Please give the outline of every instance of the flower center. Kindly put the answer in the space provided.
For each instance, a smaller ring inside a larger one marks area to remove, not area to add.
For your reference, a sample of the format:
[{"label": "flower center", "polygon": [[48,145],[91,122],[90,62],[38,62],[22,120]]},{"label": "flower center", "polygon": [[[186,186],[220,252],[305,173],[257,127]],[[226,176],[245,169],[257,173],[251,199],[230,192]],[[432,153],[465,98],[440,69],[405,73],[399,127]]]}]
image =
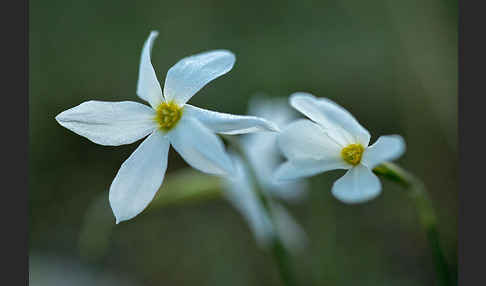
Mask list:
[{"label": "flower center", "polygon": [[182,115],[183,108],[179,106],[175,103],[171,101],[169,102],[164,102],[159,105],[156,109],[156,115],[154,119],[158,124],[160,129],[164,131],[168,131],[175,127]]},{"label": "flower center", "polygon": [[341,156],[343,160],[352,165],[358,165],[360,162],[364,151],[364,147],[360,144],[351,144],[341,150]]}]

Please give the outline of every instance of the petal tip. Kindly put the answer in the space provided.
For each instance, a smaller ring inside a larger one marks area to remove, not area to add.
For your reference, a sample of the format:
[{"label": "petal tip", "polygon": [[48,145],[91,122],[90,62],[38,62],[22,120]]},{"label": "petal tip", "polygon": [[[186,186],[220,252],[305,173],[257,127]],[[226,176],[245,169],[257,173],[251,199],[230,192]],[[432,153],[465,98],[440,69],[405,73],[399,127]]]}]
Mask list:
[{"label": "petal tip", "polygon": [[157,36],[158,38],[159,32],[158,30],[151,30],[149,36],[150,38],[154,38],[154,40]]},{"label": "petal tip", "polygon": [[397,139],[404,149],[406,148],[406,143],[404,138],[402,138],[404,137],[398,134],[396,134],[392,135],[392,136]]},{"label": "petal tip", "polygon": [[236,60],[236,56],[235,55],[232,51],[225,49],[221,49],[217,50],[214,51],[218,52],[225,53],[229,56],[233,58],[235,60]]},{"label": "petal tip", "polygon": [[307,97],[312,98],[316,98],[313,94],[306,92],[298,91],[300,92],[295,92],[290,95],[289,98],[290,103],[291,103],[296,100],[300,98]]},{"label": "petal tip", "polygon": [[399,147],[399,153],[398,157],[399,157],[405,153],[406,149],[406,143],[404,139],[401,135],[395,134],[396,135],[391,135],[397,140]]},{"label": "petal tip", "polygon": [[309,93],[305,92],[293,92],[289,97],[289,104],[295,109],[299,111],[299,102],[302,100],[309,99],[307,100],[315,101],[316,99],[317,98],[313,95]]},{"label": "petal tip", "polygon": [[236,57],[234,53],[229,50],[223,49],[224,50],[219,50],[224,53],[228,56],[229,59],[230,57],[230,61],[228,69],[229,69],[228,71],[232,69],[233,69],[234,66],[236,61]]},{"label": "petal tip", "polygon": [[117,224],[117,225],[124,221],[126,221],[132,218],[128,217],[125,217],[118,215],[114,212],[113,213],[115,217],[115,224]]},{"label": "petal tip", "polygon": [[232,69],[236,61],[236,57],[234,53],[232,51],[225,49],[219,49],[215,50],[211,50],[206,53],[219,54],[219,56],[224,56],[228,58],[229,60],[228,71]]},{"label": "petal tip", "polygon": [[351,205],[355,205],[367,203],[377,198],[381,193],[381,187],[378,192],[375,195],[363,198],[351,200],[348,200],[341,198],[335,196],[337,200],[338,200],[343,203]]},{"label": "petal tip", "polygon": [[267,120],[263,118],[257,118],[261,120],[261,126],[258,127],[256,131],[265,132],[275,132],[280,133],[281,131],[281,130],[278,125],[271,121]]},{"label": "petal tip", "polygon": [[55,120],[60,124],[63,125],[61,124],[62,120],[62,116],[63,112],[59,113],[59,114],[55,116]]},{"label": "petal tip", "polygon": [[281,130],[278,126],[278,125],[272,122],[267,121],[267,123],[269,131],[274,132],[280,133],[281,131]]},{"label": "petal tip", "polygon": [[69,115],[67,110],[60,113],[56,116],[55,117],[56,122],[63,127],[71,130],[69,127]]}]

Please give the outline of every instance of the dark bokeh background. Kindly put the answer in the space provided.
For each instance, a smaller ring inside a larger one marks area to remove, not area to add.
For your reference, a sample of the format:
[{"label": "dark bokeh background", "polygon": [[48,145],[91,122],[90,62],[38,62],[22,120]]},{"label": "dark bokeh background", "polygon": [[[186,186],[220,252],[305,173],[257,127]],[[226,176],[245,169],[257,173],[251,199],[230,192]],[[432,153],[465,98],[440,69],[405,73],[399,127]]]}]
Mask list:
[{"label": "dark bokeh background", "polygon": [[[99,146],[59,126],[53,118],[60,112],[90,99],[113,101],[131,100],[140,101],[135,94],[141,48],[151,28],[161,31],[152,53],[153,64],[162,83],[168,68],[185,56],[209,49],[226,48],[236,53],[237,63],[229,74],[210,83],[190,101],[194,105],[224,112],[244,114],[251,94],[261,91],[273,96],[287,97],[292,92],[305,91],[334,100],[352,112],[372,134],[372,142],[380,135],[396,133],[403,135],[408,145],[407,153],[397,162],[425,180],[439,215],[442,244],[454,270],[456,266],[457,216],[457,2],[452,0],[398,1],[388,0],[262,1],[92,1],[30,1],[30,164],[30,285],[281,285],[270,253],[259,248],[241,216],[224,200],[152,209],[132,220],[114,227],[103,255],[84,253],[79,243],[87,210],[97,198],[105,198],[104,207],[108,207],[108,188],[120,165],[139,143],[116,147]],[[385,181],[383,194],[371,203],[355,206],[340,204],[330,193],[331,183],[342,174],[335,171],[311,178],[312,188],[306,201],[288,207],[307,232],[310,240],[308,247],[294,258],[297,276],[302,285],[434,285],[434,267],[412,203],[403,190]],[[171,150],[167,176],[186,165],[176,153]]]}]

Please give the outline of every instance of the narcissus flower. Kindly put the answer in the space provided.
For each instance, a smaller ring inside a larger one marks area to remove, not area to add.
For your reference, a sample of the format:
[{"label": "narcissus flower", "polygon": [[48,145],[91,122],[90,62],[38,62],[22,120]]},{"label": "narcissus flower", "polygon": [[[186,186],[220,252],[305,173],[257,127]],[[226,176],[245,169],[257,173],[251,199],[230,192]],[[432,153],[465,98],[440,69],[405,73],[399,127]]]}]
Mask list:
[{"label": "narcissus flower", "polygon": [[310,94],[301,92],[290,95],[290,105],[312,120],[303,119],[297,120],[286,127],[279,136],[278,143],[288,161],[281,165],[275,173],[276,178],[282,180],[288,180],[311,176],[320,173],[336,169],[343,169],[347,170],[344,176],[337,180],[332,187],[332,194],[339,200],[345,203],[358,203],[370,200],[378,196],[381,191],[381,184],[378,178],[372,171],[374,167],[384,162],[396,159],[405,152],[405,144],[403,138],[398,135],[381,136],[373,145],[369,146],[370,135],[349,112],[327,98],[317,98]]},{"label": "narcissus flower", "polygon": [[98,144],[111,146],[115,146],[132,143],[148,135],[145,139],[121,166],[110,187],[109,198],[117,223],[135,217],[150,203],[163,181],[167,166],[169,146],[173,147],[190,166],[203,172],[218,175],[231,175],[234,171],[233,163],[225,150],[222,141],[215,133],[228,134],[239,134],[260,131],[276,131],[278,127],[267,121],[258,117],[232,115],[201,109],[186,103],[192,96],[209,82],[231,70],[235,61],[235,56],[228,50],[214,50],[187,57],[181,60],[168,70],[163,93],[150,59],[151,48],[158,32],[152,31],[144,45],[142,52],[137,90],[137,95],[149,103],[151,107],[135,102],[128,101],[114,102],[88,101],[59,114],[56,118],[60,125]]}]

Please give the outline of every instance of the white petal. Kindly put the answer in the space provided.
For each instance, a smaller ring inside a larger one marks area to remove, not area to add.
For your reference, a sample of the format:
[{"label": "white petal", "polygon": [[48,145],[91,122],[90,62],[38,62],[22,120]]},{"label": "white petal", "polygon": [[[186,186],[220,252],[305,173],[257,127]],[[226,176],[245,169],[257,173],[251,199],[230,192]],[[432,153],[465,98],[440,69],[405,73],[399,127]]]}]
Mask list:
[{"label": "white petal", "polygon": [[151,51],[154,41],[158,35],[158,31],[152,31],[149,36],[144,45],[142,51],[139,69],[139,77],[137,85],[137,95],[141,98],[149,102],[151,106],[155,109],[163,100],[162,90],[154,69],[151,62]]},{"label": "white petal", "polygon": [[225,189],[225,196],[241,214],[245,219],[250,227],[259,245],[265,247],[271,240],[273,233],[273,229],[272,224],[263,207],[253,189],[248,171],[238,156],[233,155],[232,157],[235,165],[235,176],[224,178],[223,182]]},{"label": "white petal", "polygon": [[278,127],[274,124],[262,118],[250,116],[235,115],[217,112],[199,108],[188,104],[184,105],[184,112],[187,116],[194,117],[212,131],[217,133],[233,135],[238,134],[242,134],[263,131],[278,131]]},{"label": "white petal", "polygon": [[293,161],[288,161],[280,165],[276,171],[274,175],[274,179],[278,181],[281,180],[293,180],[312,176],[324,172],[337,169],[349,169],[351,166],[342,160],[336,160],[332,159],[328,160],[309,160]]},{"label": "white petal", "polygon": [[110,204],[116,218],[117,223],[134,217],[144,210],[153,198],[163,181],[167,166],[169,143],[160,131],[155,131],[141,143],[138,147],[122,165],[111,185],[109,193],[109,198]]},{"label": "white petal", "polygon": [[147,106],[139,103],[127,101],[117,102],[87,101],[77,106],[62,112],[56,116],[57,122],[64,127],[98,144],[111,146],[115,146],[132,143],[151,133],[157,127],[153,119],[155,114],[154,110]]},{"label": "white petal", "polygon": [[323,126],[325,130],[329,132],[331,136],[335,137],[343,144],[349,145],[347,144],[359,143],[366,147],[368,146],[370,137],[369,132],[359,124],[359,123],[350,113],[340,106],[327,98],[319,98],[307,93],[299,92],[291,95],[290,98],[290,104],[295,108],[314,121]]},{"label": "white petal", "polygon": [[385,136],[380,136],[376,142],[372,145],[366,149],[363,155],[362,162],[364,164],[369,168],[372,169],[379,164],[387,161],[391,161],[396,159],[400,157],[405,151],[405,142],[403,138],[399,135],[387,135]]},{"label": "white petal", "polygon": [[278,137],[278,145],[286,157],[290,160],[294,160],[311,159],[315,160],[326,159],[341,159],[340,152],[344,146],[341,146],[323,131],[323,129],[317,124],[306,119],[300,119],[289,124]]},{"label": "white petal", "polygon": [[233,164],[225,150],[222,140],[210,130],[194,118],[183,116],[174,130],[170,131],[167,135],[174,148],[182,157],[186,162],[194,168],[207,173],[219,175],[227,175],[233,173]]},{"label": "white petal", "polygon": [[370,169],[363,165],[359,164],[346,172],[346,174],[336,181],[332,188],[332,194],[339,200],[345,203],[349,203],[349,204],[365,202],[377,197],[381,192],[381,184],[378,178]]},{"label": "white petal", "polygon": [[214,50],[212,51],[204,52],[182,59],[168,70],[164,87],[164,94],[167,102],[174,100],[177,104],[182,105],[186,103],[194,94],[211,81],[231,70],[234,64],[235,60],[234,54],[226,50]]}]

